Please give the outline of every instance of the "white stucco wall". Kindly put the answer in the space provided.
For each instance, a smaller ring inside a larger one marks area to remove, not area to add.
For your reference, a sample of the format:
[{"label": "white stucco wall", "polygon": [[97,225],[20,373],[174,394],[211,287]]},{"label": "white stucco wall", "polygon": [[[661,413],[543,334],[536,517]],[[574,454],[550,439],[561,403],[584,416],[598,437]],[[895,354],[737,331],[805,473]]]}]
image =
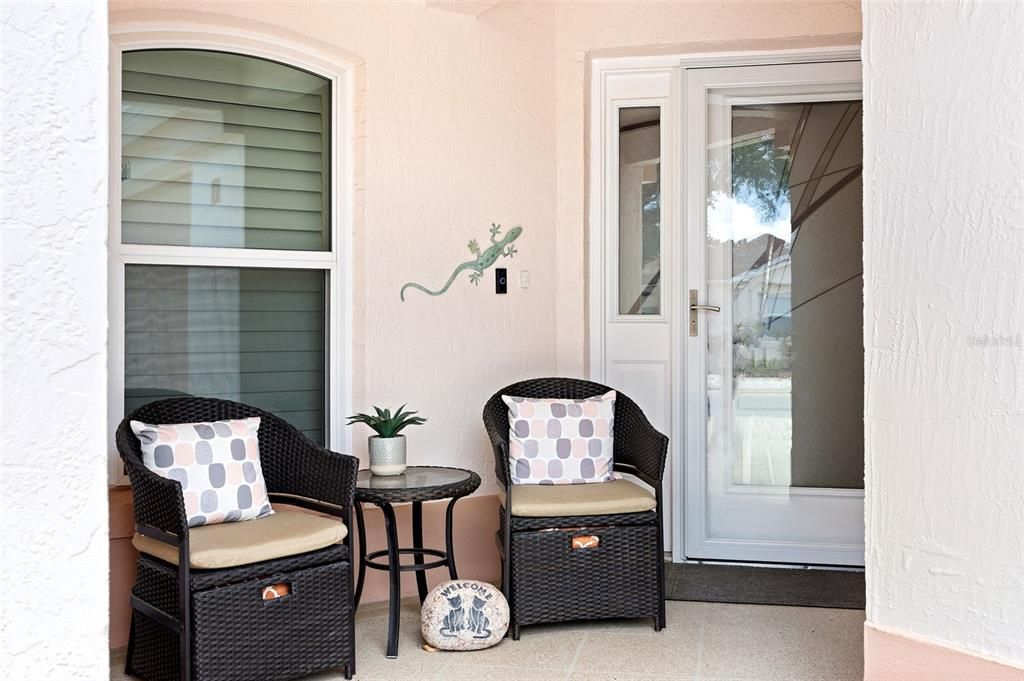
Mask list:
[{"label": "white stucco wall", "polygon": [[905,632],[1016,664],[1024,664],[1024,231],[1022,191],[1024,160],[1024,59],[1024,4],[999,2],[917,3],[875,0],[864,4],[865,141],[865,272],[867,563],[869,626]]},{"label": "white stucco wall", "polygon": [[107,546],[105,374],[106,346],[107,58],[107,14],[105,2],[1,3],[2,83],[2,209],[0,227],[2,346],[2,382],[0,386],[0,497],[3,540],[0,544],[0,570],[7,583],[0,608],[4,659],[0,678],[69,680],[107,678]]}]

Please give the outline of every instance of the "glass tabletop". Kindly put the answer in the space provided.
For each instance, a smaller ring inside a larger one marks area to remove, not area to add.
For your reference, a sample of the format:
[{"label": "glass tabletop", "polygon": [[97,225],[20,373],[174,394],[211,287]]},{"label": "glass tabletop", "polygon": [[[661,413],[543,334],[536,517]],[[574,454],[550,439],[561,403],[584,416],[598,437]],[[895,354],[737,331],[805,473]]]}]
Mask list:
[{"label": "glass tabletop", "polygon": [[368,470],[359,470],[357,480],[357,489],[371,489],[403,490],[434,487],[459,483],[469,479],[472,474],[471,471],[453,468],[422,466],[409,466],[403,474],[392,476],[375,476]]}]

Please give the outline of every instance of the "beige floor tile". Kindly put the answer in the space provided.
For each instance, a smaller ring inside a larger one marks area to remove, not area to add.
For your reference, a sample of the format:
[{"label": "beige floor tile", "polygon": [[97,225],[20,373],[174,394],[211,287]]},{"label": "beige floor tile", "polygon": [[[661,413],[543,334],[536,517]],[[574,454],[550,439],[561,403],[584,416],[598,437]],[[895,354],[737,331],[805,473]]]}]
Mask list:
[{"label": "beige floor tile", "polygon": [[865,617],[863,610],[855,610],[785,606],[705,603],[686,603],[696,612],[703,612],[704,618],[708,623],[737,624],[756,626],[793,625],[798,623],[813,624],[824,621],[855,622],[859,626],[863,625]]},{"label": "beige floor tile", "polygon": [[[655,633],[649,620],[584,622],[523,627],[520,642],[507,639],[492,649],[466,653],[425,652],[421,646],[417,600],[409,599],[402,604],[399,658],[386,659],[387,608],[381,603],[359,609],[356,628],[358,681],[687,681],[698,678],[708,681],[859,681],[862,675],[862,649],[863,611],[673,602],[667,604],[668,627]],[[123,681],[124,649],[111,652],[111,681]],[[332,672],[309,677],[310,681],[341,681],[341,672]]]},{"label": "beige floor tile", "polygon": [[110,681],[126,681],[131,678],[124,675],[123,673],[125,661],[125,655],[126,651],[124,648],[111,651],[110,662]]},{"label": "beige floor tile", "polygon": [[588,673],[639,675],[648,678],[666,677],[689,678],[693,676],[697,668],[699,652],[699,638],[664,637],[652,631],[649,636],[626,635],[608,631],[589,633],[585,635],[580,652],[573,667],[573,672]]},{"label": "beige floor tile", "polygon": [[[634,619],[614,619],[573,622],[551,626],[557,626],[576,633],[583,633],[612,631],[622,635],[656,636],[665,638],[681,636],[688,637],[693,636],[698,630],[705,617],[703,609],[696,607],[706,604],[683,602],[668,602],[666,609],[666,627],[660,632],[654,632],[652,618]],[[522,637],[530,635],[539,630],[538,626],[522,627]]]},{"label": "beige floor tile", "polygon": [[687,675],[657,676],[651,676],[647,674],[612,673],[590,672],[573,672],[567,677],[566,681],[689,681],[697,677]]},{"label": "beige floor tile", "polygon": [[399,657],[395,659],[382,658],[364,661],[357,658],[357,673],[354,678],[358,681],[414,681],[418,680],[429,681],[442,679],[444,673],[443,666],[435,659],[425,659],[421,657],[408,654],[404,655],[400,653]]},{"label": "beige floor tile", "polygon": [[780,608],[772,606],[722,606],[708,614],[703,637],[701,673],[705,679],[748,679],[762,681],[780,680],[791,681],[854,681],[862,678],[863,612],[805,608]]},{"label": "beige floor tile", "polygon": [[542,633],[535,632],[531,635],[523,634],[518,642],[507,638],[496,646],[488,649],[465,654],[467,664],[484,667],[508,667],[526,669],[563,670],[563,674],[569,670],[581,642],[581,636],[551,627]]},{"label": "beige floor tile", "polygon": [[447,681],[565,681],[567,672],[564,670],[532,669],[524,669],[513,667],[496,667],[480,666],[469,662],[453,661],[438,678]]}]

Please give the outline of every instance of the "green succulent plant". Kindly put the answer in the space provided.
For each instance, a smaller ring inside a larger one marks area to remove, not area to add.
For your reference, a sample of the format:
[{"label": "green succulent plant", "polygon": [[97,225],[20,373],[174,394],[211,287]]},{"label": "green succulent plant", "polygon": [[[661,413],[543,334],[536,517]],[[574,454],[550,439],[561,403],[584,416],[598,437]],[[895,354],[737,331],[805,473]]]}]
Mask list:
[{"label": "green succulent plant", "polygon": [[392,416],[390,409],[382,409],[374,405],[375,414],[358,413],[349,417],[348,425],[359,423],[365,424],[373,430],[382,438],[394,438],[405,428],[412,425],[420,425],[426,422],[426,418],[415,416],[418,412],[414,411],[404,411],[406,405],[402,404]]}]

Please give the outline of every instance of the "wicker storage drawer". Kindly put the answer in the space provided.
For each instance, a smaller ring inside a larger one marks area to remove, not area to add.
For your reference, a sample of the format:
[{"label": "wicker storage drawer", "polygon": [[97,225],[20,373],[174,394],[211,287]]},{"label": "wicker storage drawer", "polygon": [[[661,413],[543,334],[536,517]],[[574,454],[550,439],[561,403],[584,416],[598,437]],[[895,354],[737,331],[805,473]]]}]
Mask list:
[{"label": "wicker storage drawer", "polygon": [[[345,666],[354,642],[348,608],[339,606],[340,599],[350,598],[351,562],[346,561],[325,564],[209,588],[194,592],[192,601],[194,680],[199,681],[276,681],[295,678],[328,668]],[[176,634],[135,611],[133,615],[137,638],[132,665],[137,674],[148,681],[178,681],[178,638]],[[177,614],[174,568],[144,558],[140,562],[135,595],[172,615]],[[289,595],[273,600],[263,600],[263,588],[284,582],[290,586]]]},{"label": "wicker storage drawer", "polygon": [[657,525],[569,528],[513,532],[511,573],[517,622],[522,625],[578,619],[653,617],[659,612],[658,577],[662,561],[658,553]]}]

